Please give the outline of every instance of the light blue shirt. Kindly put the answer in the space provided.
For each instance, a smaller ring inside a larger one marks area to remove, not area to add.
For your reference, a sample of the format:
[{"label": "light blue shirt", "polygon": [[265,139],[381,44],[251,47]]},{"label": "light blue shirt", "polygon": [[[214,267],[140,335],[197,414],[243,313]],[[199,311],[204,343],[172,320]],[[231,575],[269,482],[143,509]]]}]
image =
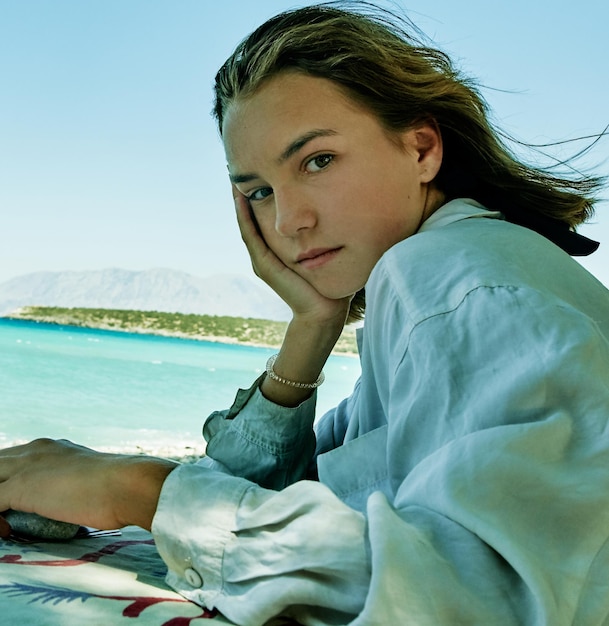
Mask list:
[{"label": "light blue shirt", "polygon": [[[438,209],[416,234],[385,252],[366,284],[367,308],[360,349],[362,373],[352,395],[320,419],[313,436],[315,396],[294,410],[276,406],[262,396],[257,385],[239,393],[233,409],[213,414],[205,425],[209,456],[197,465],[182,465],[165,480],[153,526],[156,543],[169,569],[167,582],[183,595],[210,608],[216,608],[237,624],[255,626],[280,613],[305,624],[402,625],[591,625],[609,622],[609,292],[568,255],[535,232],[508,223],[471,200],[455,200]],[[305,479],[313,453],[320,481]]]}]

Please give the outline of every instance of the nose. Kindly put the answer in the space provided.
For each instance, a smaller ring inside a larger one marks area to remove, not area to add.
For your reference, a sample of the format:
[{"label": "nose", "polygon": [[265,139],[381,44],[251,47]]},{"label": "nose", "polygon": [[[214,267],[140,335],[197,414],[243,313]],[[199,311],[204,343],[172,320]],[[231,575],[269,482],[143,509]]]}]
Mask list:
[{"label": "nose", "polygon": [[293,237],[303,230],[313,228],[317,222],[317,213],[311,200],[300,191],[286,188],[274,189],[275,203],[275,229],[278,234],[284,237]]}]

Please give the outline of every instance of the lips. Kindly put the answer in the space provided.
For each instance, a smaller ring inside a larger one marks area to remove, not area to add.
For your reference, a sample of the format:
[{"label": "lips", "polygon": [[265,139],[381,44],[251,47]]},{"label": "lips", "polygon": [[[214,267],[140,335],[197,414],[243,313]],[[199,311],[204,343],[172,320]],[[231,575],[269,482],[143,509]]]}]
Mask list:
[{"label": "lips", "polygon": [[297,263],[303,267],[310,269],[321,266],[322,265],[334,258],[341,248],[325,248],[323,249],[316,249],[310,250],[298,256]]}]

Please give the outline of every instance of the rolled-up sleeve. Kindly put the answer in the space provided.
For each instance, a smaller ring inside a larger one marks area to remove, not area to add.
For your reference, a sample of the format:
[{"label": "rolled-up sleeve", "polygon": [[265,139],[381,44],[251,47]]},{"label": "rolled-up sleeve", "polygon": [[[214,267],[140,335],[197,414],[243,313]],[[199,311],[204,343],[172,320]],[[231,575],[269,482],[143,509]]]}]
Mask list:
[{"label": "rolled-up sleeve", "polygon": [[224,474],[200,465],[181,465],[170,474],[163,487],[152,529],[159,552],[169,567],[167,582],[184,596],[211,609],[216,608],[237,624],[256,626],[279,614],[293,617],[306,624],[347,623],[362,609],[370,582],[369,551],[367,545],[365,516],[346,506],[325,485],[311,481],[301,481],[278,492],[262,488],[244,479]]},{"label": "rolled-up sleeve", "polygon": [[305,477],[315,450],[315,437],[313,429],[316,401],[316,393],[295,408],[284,407],[267,400],[260,391],[259,386],[262,379],[258,379],[248,390],[239,390],[231,409],[211,413],[204,426],[203,434],[207,442],[206,455],[218,462],[232,474],[243,477],[267,488],[280,489]]}]

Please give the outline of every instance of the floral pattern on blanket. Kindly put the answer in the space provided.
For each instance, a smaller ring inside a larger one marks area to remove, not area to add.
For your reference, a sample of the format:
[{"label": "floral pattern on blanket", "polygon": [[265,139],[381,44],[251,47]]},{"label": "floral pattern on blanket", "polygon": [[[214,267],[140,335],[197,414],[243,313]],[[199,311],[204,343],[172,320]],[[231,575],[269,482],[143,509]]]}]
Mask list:
[{"label": "floral pattern on blanket", "polygon": [[33,623],[42,626],[100,625],[143,624],[154,626],[190,626],[194,622],[211,626],[216,623],[229,624],[226,620],[187,600],[170,589],[164,581],[166,569],[156,550],[150,534],[140,529],[132,527],[123,530],[120,537],[112,536],[78,539],[63,543],[56,542],[22,543],[0,540],[0,622],[8,624]]}]

